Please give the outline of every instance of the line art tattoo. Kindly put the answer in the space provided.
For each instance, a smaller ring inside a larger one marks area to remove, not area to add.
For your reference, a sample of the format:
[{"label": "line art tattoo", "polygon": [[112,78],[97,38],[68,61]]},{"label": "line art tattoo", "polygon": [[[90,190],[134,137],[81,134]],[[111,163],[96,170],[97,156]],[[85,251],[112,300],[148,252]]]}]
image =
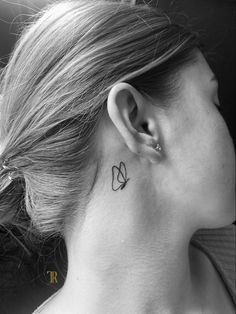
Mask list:
[{"label": "line art tattoo", "polygon": [[127,178],[127,171],[124,162],[121,161],[119,165],[119,167],[115,166],[112,166],[112,189],[113,191],[117,191],[118,189],[122,189],[121,190],[125,187],[127,183],[130,178]]}]

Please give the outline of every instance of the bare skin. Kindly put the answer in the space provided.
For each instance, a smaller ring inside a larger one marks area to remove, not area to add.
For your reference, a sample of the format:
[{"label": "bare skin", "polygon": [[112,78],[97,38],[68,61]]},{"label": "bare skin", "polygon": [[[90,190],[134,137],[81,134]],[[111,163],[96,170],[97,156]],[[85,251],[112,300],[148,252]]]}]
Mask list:
[{"label": "bare skin", "polygon": [[[235,218],[235,153],[232,140],[225,123],[215,105],[218,101],[216,83],[212,78],[213,74],[202,55],[198,52],[198,62],[181,70],[179,78],[181,85],[180,94],[167,111],[159,108],[157,98],[154,105],[130,85],[125,83],[118,83],[110,92],[107,103],[107,111],[97,133],[98,139],[97,158],[102,158],[103,164],[92,193],[91,200],[86,209],[86,216],[82,225],[78,216],[68,228],[66,239],[69,261],[67,278],[63,287],[58,294],[45,305],[40,312],[44,314],[102,314],[107,313],[118,314],[199,314],[204,313],[211,314],[234,313],[232,302],[222,282],[212,264],[202,252],[189,244],[193,233],[200,228],[219,228],[232,223]],[[91,166],[88,178],[93,178],[95,167]],[[157,151],[153,147],[158,141],[163,151]]]}]

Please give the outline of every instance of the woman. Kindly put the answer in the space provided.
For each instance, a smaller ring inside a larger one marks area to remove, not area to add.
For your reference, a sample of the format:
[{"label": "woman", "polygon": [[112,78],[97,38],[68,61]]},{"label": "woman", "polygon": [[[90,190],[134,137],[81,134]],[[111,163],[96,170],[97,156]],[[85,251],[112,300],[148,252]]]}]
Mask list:
[{"label": "woman", "polygon": [[235,154],[232,140],[226,125],[218,109],[220,105],[217,95],[217,82],[199,47],[197,36],[186,27],[172,22],[164,13],[145,5],[135,5],[113,1],[61,1],[50,5],[43,11],[23,31],[17,43],[2,77],[1,140],[1,222],[13,222],[19,213],[26,211],[40,234],[47,235],[62,234],[66,242],[68,257],[68,271],[64,286],[33,313],[47,314],[76,313],[182,313],[234,313],[234,305],[214,267],[203,253],[189,242],[196,230],[204,228],[213,229],[226,227],[234,221],[235,190]]}]

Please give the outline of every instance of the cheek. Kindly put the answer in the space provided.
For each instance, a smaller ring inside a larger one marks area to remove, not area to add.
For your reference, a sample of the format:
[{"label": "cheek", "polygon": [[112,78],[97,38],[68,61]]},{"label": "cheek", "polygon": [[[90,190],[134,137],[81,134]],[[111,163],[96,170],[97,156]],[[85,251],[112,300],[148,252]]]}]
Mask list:
[{"label": "cheek", "polygon": [[199,117],[194,126],[192,136],[195,140],[193,145],[191,144],[191,138],[188,139],[189,146],[192,151],[190,165],[192,162],[192,169],[195,173],[196,177],[199,177],[200,182],[205,185],[208,183],[210,188],[215,186],[227,184],[228,181],[232,176],[235,160],[235,154],[232,140],[225,122],[216,109],[212,108],[203,113],[201,118]]},{"label": "cheek", "polygon": [[232,204],[234,196],[235,184],[235,154],[232,140],[227,127],[224,121],[218,112],[209,109],[208,111],[194,117],[191,121],[186,120],[178,130],[178,139],[176,138],[178,145],[174,146],[172,170],[171,176],[168,180],[172,180],[171,186],[175,198],[179,200],[180,205],[189,212],[191,206],[198,215],[205,215],[219,217],[228,207],[232,217]]},{"label": "cheek", "polygon": [[214,227],[224,225],[228,223],[232,223],[234,219],[235,193],[235,153],[232,140],[227,127],[223,119],[218,112],[214,112],[206,122],[207,132],[202,133],[202,145],[199,144],[199,158],[195,159],[196,161],[193,174],[197,179],[197,185],[192,184],[193,192],[193,197],[201,208],[203,216],[212,219],[213,225]]},{"label": "cheek", "polygon": [[203,197],[201,202],[205,211],[202,212],[203,216],[209,218],[206,222],[205,227],[219,228],[232,223],[235,219],[235,153],[232,139],[230,135],[227,127],[222,117],[221,116],[215,121],[215,125],[210,132],[209,150],[208,153],[209,158],[206,164],[206,172],[203,178],[203,188],[201,192]]},{"label": "cheek", "polygon": [[235,190],[235,152],[233,142],[226,124],[222,117],[220,115],[218,126],[215,133],[217,137],[215,140],[216,145],[215,149],[216,153],[216,167],[217,167],[216,171],[217,177],[215,182],[217,186],[222,192],[226,191]]},{"label": "cheek", "polygon": [[[222,117],[218,113],[218,116],[210,132],[210,136],[211,140],[209,146],[210,150],[209,151],[210,160],[209,161],[209,167],[213,166],[213,170],[215,173],[215,184],[219,183],[222,188],[230,183],[233,183],[232,180],[234,178],[235,160],[235,153],[232,139],[230,135],[226,124]],[[212,173],[212,178],[214,181],[214,177]]]}]

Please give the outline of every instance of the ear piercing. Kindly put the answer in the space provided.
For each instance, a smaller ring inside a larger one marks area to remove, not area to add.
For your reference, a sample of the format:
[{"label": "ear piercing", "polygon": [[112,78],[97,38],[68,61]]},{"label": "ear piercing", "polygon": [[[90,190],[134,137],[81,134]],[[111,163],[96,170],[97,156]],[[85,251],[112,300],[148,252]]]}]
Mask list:
[{"label": "ear piercing", "polygon": [[158,142],[154,148],[156,151],[161,151],[162,149],[159,143]]}]

